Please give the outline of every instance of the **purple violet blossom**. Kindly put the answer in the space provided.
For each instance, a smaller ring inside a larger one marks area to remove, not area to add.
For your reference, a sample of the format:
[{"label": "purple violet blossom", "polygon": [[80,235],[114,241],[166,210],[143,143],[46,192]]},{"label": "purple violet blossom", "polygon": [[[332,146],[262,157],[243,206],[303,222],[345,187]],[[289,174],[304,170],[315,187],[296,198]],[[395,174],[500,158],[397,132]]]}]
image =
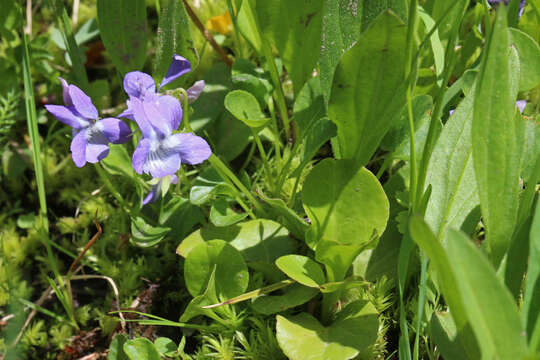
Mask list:
[{"label": "purple violet blossom", "polygon": [[520,100],[516,101],[516,108],[517,106],[519,110],[521,114],[522,114],[527,104],[527,101],[525,100]]},{"label": "purple violet blossom", "polygon": [[[211,154],[211,150],[207,142],[202,138],[190,133],[179,133],[173,134],[173,131],[178,129],[182,116],[182,110],[175,98],[163,96],[156,102],[144,102],[136,98],[130,99],[134,118],[141,130],[143,136],[139,142],[132,158],[132,164],[135,171],[139,174],[146,173],[155,178],[159,178],[174,174],[180,167],[181,163],[192,164],[198,164],[209,158]],[[162,103],[163,98],[170,98],[177,102],[179,106],[173,106],[168,102]]]},{"label": "purple violet blossom", "polygon": [[[155,202],[159,197],[159,196],[162,192],[162,190],[163,186],[166,181],[167,177],[163,177],[165,178],[153,179],[155,181],[154,185],[153,183],[149,192],[142,202],[142,206],[146,205],[146,204]],[[170,175],[168,180],[168,184],[177,184],[178,182],[178,178],[177,176],[173,174],[174,175]],[[166,192],[166,190],[163,191]]]},{"label": "purple violet blossom", "polygon": [[112,117],[98,120],[98,112],[91,100],[81,89],[74,85],[70,85],[62,78],[60,78],[63,88],[63,99],[66,106],[56,105],[45,105],[45,108],[61,122],[73,128],[73,139],[71,143],[71,149],[73,161],[77,167],[83,167],[87,162],[96,163],[106,157],[109,152],[109,143],[119,144],[124,143],[129,139],[131,132],[128,126],[120,120]]},{"label": "purple violet blossom", "polygon": [[[157,102],[161,99],[162,104],[159,106],[166,106],[171,108],[170,112],[179,110],[174,108],[181,105],[177,102],[172,102],[171,100],[163,100],[160,98],[173,98],[168,95],[160,95],[161,88],[181,76],[187,73],[191,70],[191,66],[188,60],[179,55],[175,54],[168,70],[165,76],[161,82],[156,93],[156,85],[154,79],[148,74],[138,71],[128,72],[124,78],[123,85],[125,91],[130,98],[127,102],[128,108],[118,116],[134,120],[132,104],[132,99],[138,99],[144,102]],[[187,90],[188,98],[190,103],[196,100],[199,96],[204,88],[205,82],[200,80]],[[167,103],[163,104],[166,101]]]}]

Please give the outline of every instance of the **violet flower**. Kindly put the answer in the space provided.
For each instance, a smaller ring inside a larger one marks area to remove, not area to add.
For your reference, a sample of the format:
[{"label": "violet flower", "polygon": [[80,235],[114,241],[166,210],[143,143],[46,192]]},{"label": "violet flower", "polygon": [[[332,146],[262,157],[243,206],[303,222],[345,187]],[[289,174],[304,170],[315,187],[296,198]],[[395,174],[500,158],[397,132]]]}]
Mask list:
[{"label": "violet flower", "polygon": [[74,163],[78,167],[82,167],[88,162],[95,163],[101,160],[107,156],[109,152],[109,143],[119,144],[124,143],[129,139],[131,132],[128,126],[120,120],[112,117],[98,120],[98,112],[91,100],[81,89],[74,85],[68,85],[64,79],[60,78],[63,88],[63,99],[66,106],[56,105],[45,105],[45,108],[61,122],[73,128],[73,139],[70,146]]},{"label": "violet flower", "polygon": [[520,100],[516,101],[516,108],[517,106],[519,110],[521,114],[522,114],[527,104],[527,101],[525,100]]},{"label": "violet flower", "polygon": [[[146,205],[146,204],[155,202],[159,197],[163,189],[163,193],[166,193],[169,184],[178,184],[178,177],[174,174],[167,177],[161,178],[157,179],[157,178],[153,179],[154,183],[153,183],[149,192],[142,202],[142,206]],[[163,185],[167,184],[166,188],[163,188]]]},{"label": "violet flower", "polygon": [[[123,83],[124,90],[130,96],[127,102],[128,108],[118,116],[128,118],[134,121],[132,103],[132,99],[138,99],[144,102],[160,102],[159,106],[165,106],[170,108],[170,111],[178,112],[179,110],[175,108],[181,105],[171,100],[174,97],[167,95],[160,95],[161,88],[181,76],[187,73],[191,70],[191,66],[188,60],[179,55],[175,54],[168,70],[165,76],[161,82],[156,93],[156,85],[154,79],[149,75],[143,72],[137,71],[130,72],[125,75]],[[188,98],[190,103],[197,99],[203,89],[205,84],[203,80],[200,80],[187,90]]]},{"label": "violet flower", "polygon": [[182,116],[182,110],[176,98],[168,97],[177,102],[178,106],[172,106],[172,103],[161,103],[162,99],[168,96],[161,96],[157,102],[144,102],[134,96],[131,100],[131,104],[134,118],[141,130],[143,136],[140,140],[133,154],[132,163],[134,170],[139,174],[146,173],[155,178],[159,178],[174,174],[180,167],[181,163],[192,164],[198,164],[209,158],[211,154],[211,150],[207,142],[202,138],[190,133],[172,133],[179,128]]}]

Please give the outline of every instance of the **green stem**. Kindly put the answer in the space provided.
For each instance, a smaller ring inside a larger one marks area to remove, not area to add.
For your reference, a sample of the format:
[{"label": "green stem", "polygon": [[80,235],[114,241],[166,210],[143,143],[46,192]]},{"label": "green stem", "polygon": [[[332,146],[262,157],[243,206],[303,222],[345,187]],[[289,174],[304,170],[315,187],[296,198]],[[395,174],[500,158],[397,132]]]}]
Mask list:
[{"label": "green stem", "polygon": [[280,136],[277,124],[277,120],[275,114],[274,103],[271,97],[268,101],[268,106],[271,116],[272,121],[271,123],[275,138],[274,144],[276,156],[279,164],[281,164],[281,155],[280,146],[281,148]]},{"label": "green stem", "polygon": [[183,104],[182,108],[183,112],[183,117],[182,121],[184,130],[186,132],[191,132],[193,131],[190,125],[189,120],[189,102],[188,95],[185,89],[181,88],[179,90],[182,95]]},{"label": "green stem", "polygon": [[258,212],[265,214],[264,210],[259,202],[236,176],[216,155],[212,154],[208,160],[210,163],[223,178],[232,185],[237,187],[248,199]]},{"label": "green stem", "polygon": [[417,313],[416,336],[413,351],[413,358],[418,360],[419,354],[419,335],[421,332],[421,327],[426,297],[427,283],[427,271],[429,260],[427,256],[422,253],[421,256],[422,259],[421,264],[421,273],[419,287],[419,292]]},{"label": "green stem", "polygon": [[234,33],[234,37],[235,41],[238,51],[239,58],[244,58],[244,53],[243,48],[238,31],[237,18],[237,14],[236,9],[235,9],[231,0],[227,0],[227,4],[230,15],[232,20]]},{"label": "green stem", "polygon": [[265,151],[259,136],[258,137],[257,131],[252,128],[251,129],[252,133],[254,137],[254,140],[257,146],[263,162],[263,168],[268,182],[273,190],[274,194],[276,190],[276,189],[275,185],[268,162],[268,158]]},{"label": "green stem", "polygon": [[130,209],[126,204],[122,196],[116,189],[113,185],[106,170],[103,169],[101,164],[97,163],[95,167],[96,170],[107,188],[116,200],[119,202],[123,209],[128,215],[132,214]]}]

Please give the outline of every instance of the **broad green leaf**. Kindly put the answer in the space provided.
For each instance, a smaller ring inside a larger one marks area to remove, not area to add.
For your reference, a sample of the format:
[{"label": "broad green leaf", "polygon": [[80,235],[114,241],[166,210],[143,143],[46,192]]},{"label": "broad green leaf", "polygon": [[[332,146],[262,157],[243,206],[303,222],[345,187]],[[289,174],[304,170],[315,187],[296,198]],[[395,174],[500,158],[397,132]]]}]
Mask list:
[{"label": "broad green leaf", "polygon": [[130,240],[132,243],[140,247],[150,247],[155,245],[162,241],[167,234],[172,230],[167,227],[153,226],[149,224],[141,217],[132,218],[131,225],[131,230],[132,236]]},{"label": "broad green leaf", "polygon": [[[525,285],[524,297],[523,301],[522,316],[530,343],[536,342],[536,347],[530,350],[540,352],[540,333],[537,329],[540,325],[540,206],[537,204],[530,232],[529,258],[527,274]],[[533,342],[533,335],[535,336]]]},{"label": "broad green leaf", "polygon": [[289,317],[277,316],[276,336],[281,348],[290,360],[345,360],[353,358],[376,342],[378,326],[377,313],[372,303],[361,301],[355,301],[342,310],[338,315],[336,319],[329,327],[325,327],[309,314],[305,313]]},{"label": "broad green leaf", "polygon": [[282,225],[273,221],[264,219],[252,220],[225,227],[208,226],[200,229],[194,232],[184,239],[177,249],[177,253],[183,257],[187,257],[193,247],[206,241],[215,240],[225,240],[242,253],[244,260],[249,263],[256,262],[265,262],[269,266],[273,266],[274,260],[283,255],[291,253],[295,251],[295,244],[293,239],[289,237],[288,232]]},{"label": "broad green leaf", "polygon": [[472,128],[473,160],[483,219],[486,229],[486,247],[491,260],[497,267],[509,247],[517,218],[520,164],[523,140],[523,122],[520,116],[516,116],[515,104],[518,90],[519,63],[515,49],[510,47],[509,34],[507,28],[505,6],[499,6],[495,22],[484,53],[475,93]]},{"label": "broad green leaf", "polygon": [[374,22],[360,37],[354,46],[344,54],[336,68],[329,105],[329,116],[336,124],[338,128],[337,152],[344,158],[353,158],[359,160],[361,165],[365,165],[376,150],[381,140],[391,126],[394,115],[400,111],[405,102],[405,91],[404,72],[406,37],[406,25],[392,13],[385,11]]},{"label": "broad green leaf", "polygon": [[160,360],[160,356],[154,345],[151,341],[144,337],[140,337],[125,342],[123,348],[130,360]]},{"label": "broad green leaf", "polygon": [[238,10],[237,17],[237,25],[239,30],[246,39],[257,52],[261,53],[262,44],[260,43],[262,42],[257,24],[257,16],[253,10],[253,8],[250,4],[251,0],[241,0]]},{"label": "broad green leaf", "polygon": [[[216,120],[215,125],[208,128],[208,134],[210,135],[211,141],[216,145],[212,147],[213,152],[222,156],[225,160],[230,161],[238,157],[252,140],[252,131],[249,126],[243,122],[236,119],[226,111]],[[219,104],[219,108],[224,109],[223,104]]]},{"label": "broad green leaf", "polygon": [[212,271],[209,276],[206,288],[203,294],[194,297],[189,303],[178,321],[183,322],[187,322],[196,316],[203,315],[213,319],[219,322],[221,320],[217,314],[212,310],[204,307],[214,304],[219,301],[216,291],[216,272],[218,266],[214,265]]},{"label": "broad green leaf", "polygon": [[527,34],[515,28],[509,28],[511,45],[515,46],[519,57],[519,68],[520,72],[519,83],[519,91],[527,91],[534,88],[540,84],[540,48],[537,42]]},{"label": "broad green leaf", "polygon": [[301,166],[306,164],[316,155],[318,151],[324,144],[337,135],[337,128],[335,124],[327,118],[323,118],[315,122],[308,130],[305,135],[304,139],[304,143],[301,156],[302,162]]},{"label": "broad green leaf", "polygon": [[230,204],[227,200],[223,198],[219,198],[214,201],[211,208],[209,216],[209,220],[215,225],[221,227],[232,225],[246,218],[248,214],[244,212],[237,212],[232,208]]},{"label": "broad green leaf", "polygon": [[454,321],[453,321],[450,313],[441,313],[435,312],[431,318],[429,329],[429,335],[437,345],[445,359],[452,360],[462,360],[465,350],[459,341],[459,339]]},{"label": "broad green leaf", "polygon": [[101,38],[113,63],[120,73],[125,74],[130,71],[137,70],[141,70],[145,62],[146,56],[146,0],[97,0],[97,17]]},{"label": "broad green leaf", "polygon": [[245,59],[236,59],[231,70],[231,79],[235,89],[245,90],[255,96],[263,108],[265,108],[273,89],[269,75],[260,69],[256,68],[256,65],[250,61]]},{"label": "broad green leaf", "polygon": [[524,359],[527,354],[526,336],[521,323],[516,304],[512,296],[508,290],[497,277],[494,269],[488,260],[467,236],[460,232],[453,230],[448,231],[448,257],[452,259],[454,272],[459,291],[466,300],[467,308],[467,317],[476,336],[484,358],[491,359]]},{"label": "broad green leaf", "polygon": [[281,312],[286,310],[303,304],[310,300],[320,292],[315,288],[309,287],[299,284],[294,284],[286,288],[285,287],[283,294],[279,295],[270,295],[257,297],[250,306],[257,312],[265,315],[269,315]]},{"label": "broad green leaf", "polygon": [[135,177],[135,173],[131,164],[131,158],[128,153],[124,145],[109,144],[109,153],[106,158],[101,161],[101,163],[106,170],[111,174],[116,175],[121,175],[133,178]]},{"label": "broad green leaf", "polygon": [[[444,57],[445,55],[444,48],[439,37],[438,30],[437,28],[431,36],[430,39],[437,79],[437,85],[441,86],[442,79],[440,79],[444,69]],[[419,12],[420,17],[424,24],[427,31],[430,31],[436,24],[435,20],[422,8],[420,6]]]},{"label": "broad green leaf", "polygon": [[161,81],[168,69],[174,54],[178,54],[184,57],[190,61],[192,67],[192,71],[197,67],[198,61],[198,55],[193,43],[191,36],[189,22],[183,2],[174,0],[168,0],[165,5],[159,17],[159,24],[157,32],[157,43],[154,64],[154,77],[157,81]]},{"label": "broad green leaf", "polygon": [[243,293],[247,288],[249,277],[247,267],[240,252],[228,243],[222,240],[212,240],[196,246],[190,251],[185,261],[184,268],[184,275],[188,291],[194,296],[201,295],[208,286],[208,282],[211,274],[214,268],[216,269],[215,282],[216,293],[219,299],[226,299],[234,297]]},{"label": "broad green leaf", "polygon": [[445,125],[433,151],[428,167],[426,179],[426,185],[431,186],[432,192],[427,206],[425,219],[435,233],[440,242],[444,237],[448,228],[460,228],[471,211],[479,204],[477,184],[474,173],[472,154],[472,135],[471,131],[473,111],[474,95],[465,97]]},{"label": "broad green leaf", "polygon": [[[403,159],[408,160],[410,151],[410,135],[407,105],[404,105],[401,110],[393,116],[392,125],[380,143],[381,148],[388,151],[393,151],[392,157],[399,159]],[[430,119],[429,111],[432,107],[433,103],[431,97],[427,95],[419,95],[412,99],[412,108],[415,130],[415,144],[416,154],[421,154],[423,149],[428,130]]]},{"label": "broad green leaf", "polygon": [[292,279],[306,286],[317,288],[325,282],[326,278],[319,264],[308,257],[299,255],[286,255],[277,259],[276,262],[277,267]]},{"label": "broad green leaf", "polygon": [[341,57],[354,43],[361,34],[363,2],[359,0],[324,0],[323,9],[322,28],[321,45],[319,58],[320,74],[320,80],[322,91],[326,103],[330,97],[330,93],[335,69]]},{"label": "broad green leaf", "polygon": [[255,7],[264,41],[270,41],[275,45],[292,80],[295,94],[299,92],[305,82],[311,77],[317,61],[321,39],[322,0],[300,0],[296,1],[282,0],[267,1],[263,0],[257,0]]},{"label": "broad green leaf", "polygon": [[327,271],[328,281],[340,281],[344,279],[349,268],[364,246],[363,244],[351,244],[345,245],[339,242],[322,239],[317,243],[315,255],[317,260],[325,265]]},{"label": "broad green leaf", "polygon": [[352,244],[365,246],[369,244],[374,235],[380,236],[384,231],[388,219],[389,209],[389,203],[382,187],[376,177],[366,169],[358,166],[354,160],[343,160],[325,159],[315,166],[307,176],[303,187],[302,196],[303,205],[312,223],[311,227],[315,233],[315,240],[322,238],[346,245]]},{"label": "broad green leaf", "polygon": [[521,176],[525,181],[529,181],[529,180],[533,174],[540,151],[540,115],[535,116],[537,117],[531,118],[525,118],[525,141],[524,148],[523,161],[521,171]]},{"label": "broad green leaf", "polygon": [[224,104],[226,109],[237,119],[249,126],[255,128],[262,127],[270,120],[264,116],[257,98],[248,92],[243,90],[233,90],[225,96]]},{"label": "broad green leaf", "polygon": [[295,101],[293,109],[293,120],[299,128],[300,134],[303,137],[312,126],[318,121],[326,116],[326,110],[319,77],[315,77],[307,81],[298,94]]},{"label": "broad green leaf", "polygon": [[260,198],[265,202],[268,206],[267,212],[273,213],[273,219],[276,219],[279,223],[284,225],[293,235],[299,239],[303,239],[307,230],[309,229],[309,226],[295,211],[288,207],[282,199],[276,198],[277,199],[267,197],[261,193],[259,193]]},{"label": "broad green leaf", "polygon": [[173,196],[165,202],[164,200],[160,208],[159,219],[159,223],[161,226],[170,228],[169,238],[183,238],[192,232],[195,225],[204,222],[205,217],[200,208],[190,203],[187,199],[177,196]]},{"label": "broad green leaf", "polygon": [[208,168],[197,177],[190,190],[190,202],[196,205],[201,205],[209,201],[214,196],[219,194],[224,195],[235,196],[236,190],[224,181],[213,167]]},{"label": "broad green leaf", "polygon": [[126,335],[120,333],[115,335],[110,344],[108,353],[107,360],[129,360],[123,349],[124,345],[128,339]]},{"label": "broad green leaf", "polygon": [[412,216],[409,226],[411,237],[426,254],[429,258],[431,263],[436,271],[441,290],[449,307],[456,326],[457,332],[463,339],[463,344],[467,352],[467,357],[472,360],[480,358],[479,353],[479,346],[476,341],[480,337],[475,337],[472,331],[468,312],[477,311],[468,307],[468,302],[458,285],[458,281],[454,272],[455,266],[446,251],[437,240],[428,226],[421,218]]},{"label": "broad green leaf", "polygon": [[154,340],[154,345],[157,351],[164,356],[171,356],[176,352],[177,348],[176,344],[170,339],[165,337],[160,337]]},{"label": "broad green leaf", "polygon": [[404,0],[363,0],[362,23],[362,30],[364,30],[382,13],[389,10],[398,15],[400,19],[404,22],[406,22],[407,18],[408,1]]}]

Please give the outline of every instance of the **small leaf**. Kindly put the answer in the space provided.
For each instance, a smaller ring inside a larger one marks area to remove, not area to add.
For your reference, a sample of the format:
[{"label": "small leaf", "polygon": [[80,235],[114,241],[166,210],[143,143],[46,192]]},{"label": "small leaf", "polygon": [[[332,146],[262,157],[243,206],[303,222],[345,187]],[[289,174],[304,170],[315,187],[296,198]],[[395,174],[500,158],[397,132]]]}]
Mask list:
[{"label": "small leaf", "polygon": [[294,307],[304,304],[319,293],[317,289],[299,284],[293,284],[285,289],[283,294],[279,295],[270,295],[257,297],[250,306],[257,312],[265,315],[269,315],[281,312]]},{"label": "small leaf", "polygon": [[175,343],[170,339],[165,337],[160,337],[154,340],[154,345],[158,352],[164,356],[169,356],[169,357],[173,356],[177,349],[177,347]]},{"label": "small leaf", "polygon": [[131,158],[128,153],[125,146],[116,144],[110,144],[109,146],[110,150],[108,156],[100,162],[103,166],[110,174],[117,175],[122,175],[131,178],[135,178],[135,173],[131,164]]},{"label": "small leaf", "polygon": [[115,67],[123,74],[135,70],[141,70],[144,64],[146,56],[146,0],[97,0],[97,15],[101,38],[108,52]]},{"label": "small leaf", "polygon": [[224,104],[226,109],[236,118],[251,127],[255,128],[264,126],[268,121],[269,119],[265,117],[256,98],[251,94],[243,90],[232,90],[225,98]]},{"label": "small leaf", "polygon": [[232,225],[246,218],[249,215],[246,213],[239,213],[233,210],[228,201],[222,198],[219,198],[213,202],[210,212],[209,219],[215,226],[222,227]]},{"label": "small leaf", "polygon": [[237,296],[245,292],[247,288],[249,277],[247,267],[241,254],[233,246],[222,240],[213,240],[199,244],[190,251],[185,261],[184,268],[184,275],[188,291],[194,296],[201,295],[208,286],[208,282],[213,269],[216,268],[216,293],[219,299],[223,300]]},{"label": "small leaf", "polygon": [[288,358],[292,360],[302,360],[306,359],[317,360],[345,360],[353,358],[376,342],[378,326],[377,313],[372,304],[364,301],[356,301],[351,303],[340,312],[334,322],[328,327],[324,327],[313,317],[309,314],[305,313],[289,317],[277,316],[276,336],[280,346]]},{"label": "small leaf", "polygon": [[124,344],[125,344],[128,339],[126,335],[122,334],[118,333],[120,334],[115,335],[109,346],[109,351],[107,356],[107,360],[128,360],[128,358],[123,349]]},{"label": "small leaf", "polygon": [[326,280],[325,276],[319,264],[307,257],[298,255],[286,255],[276,259],[276,264],[280,270],[292,279],[308,287],[318,287],[323,284]]},{"label": "small leaf", "polygon": [[527,332],[527,337],[531,344],[536,344],[536,348],[530,350],[540,352],[540,331],[538,330],[540,322],[540,207],[537,203],[530,232],[530,245],[529,254],[530,254],[524,293],[522,314]]},{"label": "small leaf", "polygon": [[126,341],[123,347],[125,353],[126,353],[130,360],[160,360],[160,356],[153,343],[146,338],[142,337]]},{"label": "small leaf", "polygon": [[515,28],[509,28],[508,30],[510,34],[510,41],[512,45],[516,47],[519,58],[519,68],[520,72],[519,91],[527,91],[534,88],[540,84],[540,47],[534,39],[525,33]]},{"label": "small leaf", "polygon": [[149,224],[141,217],[137,217],[132,219],[131,224],[131,229],[132,235],[131,242],[138,246],[143,247],[150,247],[155,245],[162,241],[165,236],[172,230],[167,227],[163,227],[153,226]]}]

